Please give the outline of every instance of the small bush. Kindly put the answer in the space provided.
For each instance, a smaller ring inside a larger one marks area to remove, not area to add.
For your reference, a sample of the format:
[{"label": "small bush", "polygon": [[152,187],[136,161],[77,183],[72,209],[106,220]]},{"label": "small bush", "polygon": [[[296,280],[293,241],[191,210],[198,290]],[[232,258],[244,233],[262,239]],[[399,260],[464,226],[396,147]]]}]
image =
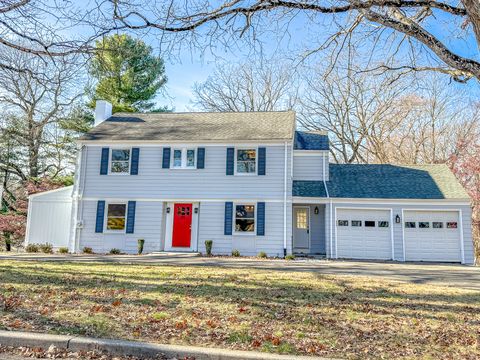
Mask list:
[{"label": "small bush", "polygon": [[235,257],[240,257],[240,253],[239,250],[235,249],[232,251],[232,256]]},{"label": "small bush", "polygon": [[263,251],[261,251],[258,255],[259,258],[267,258],[267,254]]},{"label": "small bush", "polygon": [[120,249],[114,248],[112,248],[109,253],[109,254],[113,255],[117,255],[121,254],[121,253]]},{"label": "small bush", "polygon": [[92,254],[94,253],[92,248],[90,247],[84,247],[82,251],[85,254]]},{"label": "small bush", "polygon": [[292,255],[289,255],[285,256],[285,259],[288,260],[294,260],[295,258],[295,256],[291,254]]},{"label": "small bush", "polygon": [[68,248],[66,247],[60,247],[58,250],[59,253],[62,254],[68,254],[69,252]]},{"label": "small bush", "polygon": [[25,249],[26,252],[31,253],[38,253],[39,251],[39,246],[36,244],[28,244]]},{"label": "small bush", "polygon": [[45,244],[40,244],[39,246],[39,250],[43,253],[48,254],[52,254],[53,252],[53,248],[52,244],[47,243]]},{"label": "small bush", "polygon": [[211,240],[206,240],[205,242],[206,252],[207,256],[211,256],[212,254],[213,241]]}]

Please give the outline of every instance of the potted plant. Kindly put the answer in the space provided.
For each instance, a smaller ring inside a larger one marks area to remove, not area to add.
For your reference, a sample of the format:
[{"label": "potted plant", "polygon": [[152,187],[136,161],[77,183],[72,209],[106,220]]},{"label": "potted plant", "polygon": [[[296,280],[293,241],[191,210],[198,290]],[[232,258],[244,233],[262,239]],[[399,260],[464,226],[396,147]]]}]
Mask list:
[{"label": "potted plant", "polygon": [[213,241],[211,240],[206,240],[205,243],[206,252],[207,256],[211,256],[212,255],[212,251]]},{"label": "potted plant", "polygon": [[141,255],[143,252],[145,240],[143,239],[139,239],[137,240],[138,250],[138,255]]}]

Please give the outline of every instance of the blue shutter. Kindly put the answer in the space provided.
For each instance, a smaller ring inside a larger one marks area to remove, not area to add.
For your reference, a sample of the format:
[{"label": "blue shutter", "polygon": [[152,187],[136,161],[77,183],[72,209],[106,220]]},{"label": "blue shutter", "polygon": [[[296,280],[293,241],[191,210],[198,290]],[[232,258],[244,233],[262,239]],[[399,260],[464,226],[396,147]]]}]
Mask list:
[{"label": "blue shutter", "polygon": [[132,148],[132,154],[131,165],[130,174],[133,175],[138,175],[139,159],[139,155],[140,149],[138,148]]},{"label": "blue shutter", "polygon": [[205,165],[205,148],[197,148],[197,169],[204,169]]},{"label": "blue shutter", "polygon": [[226,175],[233,175],[234,173],[234,153],[235,149],[233,148],[227,148],[226,165]]},{"label": "blue shutter", "polygon": [[257,235],[262,236],[266,235],[265,234],[265,202],[258,202],[257,205]]},{"label": "blue shutter", "polygon": [[264,147],[259,147],[258,150],[258,175],[265,175],[266,173],[266,148]]},{"label": "blue shutter", "polygon": [[171,150],[169,147],[165,147],[164,149],[163,147],[163,155],[162,168],[166,169],[170,168],[170,158]]},{"label": "blue shutter", "polygon": [[109,152],[109,148],[102,148],[101,157],[100,175],[107,175],[108,173]]},{"label": "blue shutter", "polygon": [[225,205],[225,210],[224,229],[224,235],[232,235],[232,231],[233,223],[232,225],[233,217],[233,202],[226,202]]},{"label": "blue shutter", "polygon": [[126,232],[128,234],[132,234],[134,233],[135,215],[136,205],[136,201],[128,201],[127,217]]},{"label": "blue shutter", "polygon": [[97,203],[96,223],[95,230],[96,233],[101,233],[103,232],[104,220],[105,204],[105,201],[101,200],[100,199]]}]

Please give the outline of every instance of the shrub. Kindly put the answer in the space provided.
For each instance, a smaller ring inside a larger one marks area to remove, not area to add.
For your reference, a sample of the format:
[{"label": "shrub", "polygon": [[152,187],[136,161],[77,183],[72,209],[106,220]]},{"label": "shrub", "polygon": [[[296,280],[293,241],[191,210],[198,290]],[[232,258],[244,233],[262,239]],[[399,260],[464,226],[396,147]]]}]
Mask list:
[{"label": "shrub", "polygon": [[288,260],[294,260],[295,258],[295,256],[291,254],[292,255],[289,255],[285,256],[285,259]]},{"label": "shrub", "polygon": [[137,241],[138,255],[141,255],[143,253],[145,240],[143,239],[138,239]]},{"label": "shrub", "polygon": [[259,258],[267,258],[267,254],[263,251],[261,251],[258,255]]},{"label": "shrub", "polygon": [[92,254],[94,253],[92,248],[90,247],[84,247],[82,251],[85,254]]},{"label": "shrub", "polygon": [[44,244],[40,244],[39,246],[39,250],[43,253],[48,254],[52,254],[53,252],[53,248],[52,244],[48,243]]},{"label": "shrub", "polygon": [[213,241],[211,240],[206,240],[205,242],[206,252],[207,256],[211,256],[212,254]]},{"label": "shrub", "polygon": [[39,249],[38,245],[36,244],[28,244],[25,249],[26,252],[31,253],[38,253]]},{"label": "shrub", "polygon": [[68,248],[66,247],[60,247],[58,250],[59,253],[62,254],[68,254],[69,252]]},{"label": "shrub", "polygon": [[113,255],[117,255],[121,254],[121,253],[120,249],[114,248],[112,248],[109,253],[109,254]]},{"label": "shrub", "polygon": [[240,253],[239,250],[235,249],[232,251],[232,256],[235,257],[240,257]]}]

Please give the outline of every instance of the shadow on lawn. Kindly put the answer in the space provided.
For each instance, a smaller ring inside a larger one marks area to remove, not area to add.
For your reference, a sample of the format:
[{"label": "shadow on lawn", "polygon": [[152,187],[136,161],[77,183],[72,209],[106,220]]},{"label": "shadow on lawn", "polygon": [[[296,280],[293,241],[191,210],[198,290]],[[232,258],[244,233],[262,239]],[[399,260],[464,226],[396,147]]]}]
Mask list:
[{"label": "shadow on lawn", "polygon": [[[177,342],[186,342],[183,328],[161,328],[168,325],[148,321],[154,312],[158,312],[160,302],[162,311],[169,311],[180,318],[197,305],[201,311],[197,318],[204,321],[217,311],[211,304],[235,305],[239,308],[247,307],[251,313],[252,332],[265,328],[285,327],[301,332],[335,334],[335,342],[331,347],[329,355],[343,355],[342,350],[346,345],[353,351],[367,343],[379,346],[378,355],[393,351],[399,340],[405,345],[421,343],[430,348],[447,335],[454,341],[463,341],[466,332],[475,333],[480,325],[480,292],[450,290],[446,293],[438,292],[416,294],[396,289],[403,284],[391,282],[366,284],[355,278],[336,277],[318,274],[309,279],[301,278],[296,282],[291,273],[287,275],[277,274],[268,279],[268,272],[258,276],[229,269],[206,269],[193,275],[164,271],[161,267],[140,265],[129,265],[133,273],[125,273],[124,265],[77,265],[56,263],[55,266],[44,267],[40,264],[16,266],[0,264],[0,295],[21,295],[30,301],[41,298],[38,310],[22,305],[8,312],[0,313],[0,317],[17,318],[29,323],[38,331],[46,330],[54,332],[109,337],[122,337],[164,342],[172,339]],[[84,319],[89,316],[88,309],[95,305],[106,305],[111,307],[111,313],[91,315],[93,319],[82,322],[75,318],[59,320],[51,313],[42,314],[41,306],[50,304],[48,292],[55,290],[52,301],[59,297],[68,305],[69,299],[75,298],[83,307],[78,309],[69,309]],[[423,324],[431,334],[429,339],[420,341],[415,330],[405,332],[401,324],[411,325],[417,322],[431,321],[435,326]],[[226,333],[217,337],[214,343],[224,345],[231,323],[226,322],[221,325]],[[121,315],[122,311],[129,311],[144,321],[140,325]],[[212,329],[199,327],[191,330],[205,337]],[[123,297],[122,304],[115,308],[110,305],[116,297]],[[462,326],[455,327],[459,316],[463,319]],[[131,335],[134,331],[140,332],[136,338]],[[105,267],[102,271],[94,268],[97,266]],[[14,290],[20,286],[25,286],[24,290]],[[143,276],[138,270],[146,271]]]}]

